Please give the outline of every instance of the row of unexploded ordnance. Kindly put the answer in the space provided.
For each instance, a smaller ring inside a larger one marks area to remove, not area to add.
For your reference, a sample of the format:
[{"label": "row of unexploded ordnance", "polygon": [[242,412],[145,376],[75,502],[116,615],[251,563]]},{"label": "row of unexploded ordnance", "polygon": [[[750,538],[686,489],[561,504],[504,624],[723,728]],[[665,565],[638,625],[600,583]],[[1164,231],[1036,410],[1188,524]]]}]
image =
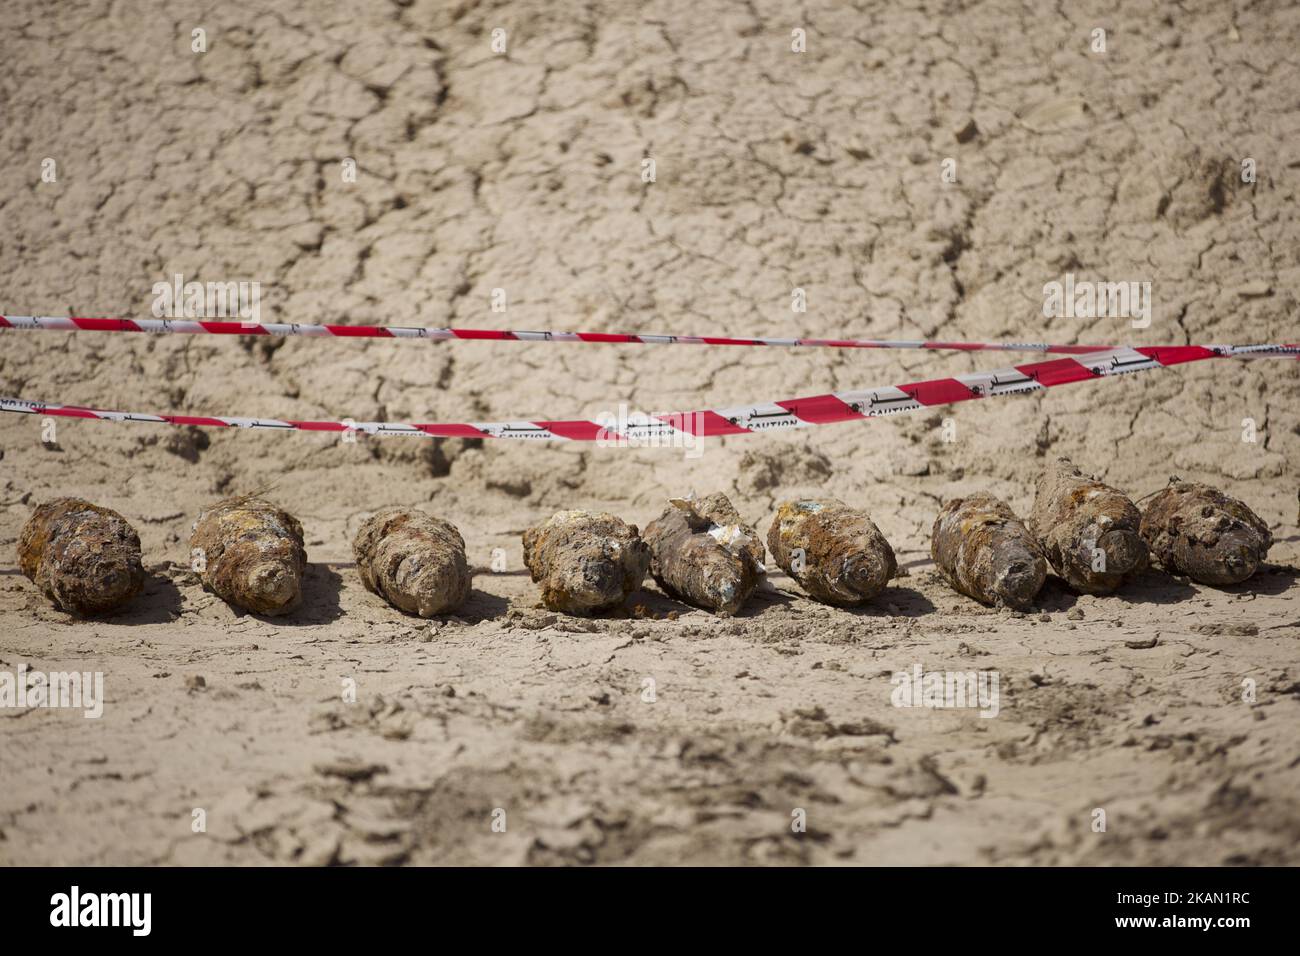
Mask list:
[{"label": "row of unexploded ordnance", "polygon": [[[645,536],[615,515],[565,510],[523,533],[524,560],[547,608],[573,614],[593,614],[619,607],[649,574],[673,597],[725,616],[735,615],[764,580],[766,551],[758,533],[744,522],[725,494],[672,499],[662,515],[647,525]],[[144,577],[138,536],[122,516],[78,499],[60,499],[39,507],[23,531],[20,552],[22,569],[59,607],[74,613],[95,614],[119,607],[140,591]],[[301,525],[293,516],[259,496],[226,499],[199,513],[190,542],[193,566],[203,586],[232,605],[263,615],[287,614],[299,605],[306,557]],[[867,515],[831,498],[783,503],[767,539],[777,563],[819,600],[845,606],[863,603],[881,591],[897,569],[893,551]],[[355,535],[353,549],[362,583],[398,609],[425,617],[455,611],[469,595],[472,579],[462,536],[452,524],[420,511],[394,508],[370,516]]]},{"label": "row of unexploded ordnance", "polygon": [[1071,588],[1082,593],[1107,594],[1146,569],[1152,556],[1165,570],[1214,587],[1241,583],[1255,573],[1273,543],[1269,528],[1247,505],[1209,486],[1175,479],[1153,497],[1143,513],[1121,492],[1084,473],[1063,457],[1050,465],[1039,480],[1028,526],[1004,503],[990,495],[980,494],[947,502],[934,523],[931,554],[943,577],[958,591],[985,604],[1023,609],[1031,605],[1051,568]]},{"label": "row of unexploded ordnance", "polygon": [[[22,531],[19,544],[20,568],[58,608],[77,614],[88,615],[109,612],[125,604],[140,591],[144,580],[139,537],[123,516],[80,499],[60,498],[39,506]],[[271,617],[289,613],[301,604],[302,582],[307,563],[302,527],[296,517],[257,495],[225,499],[202,511],[194,524],[190,544],[193,567],[203,586],[234,606]],[[471,580],[463,539],[451,524],[416,510],[391,509],[375,514],[362,525],[352,545],[363,584],[401,610],[426,617],[456,609],[469,593]]]},{"label": "row of unexploded ordnance", "polygon": [[[576,511],[561,512],[524,533],[524,559],[534,581],[541,584],[543,604],[553,610],[574,614],[596,613],[619,605],[640,586],[647,570],[666,593],[684,602],[724,616],[736,615],[765,578],[765,548],[756,530],[745,523],[725,495],[718,493],[701,498],[673,498],[660,516],[648,524],[644,535],[614,515]],[[777,564],[820,601],[841,606],[859,605],[878,594],[898,569],[893,551],[867,515],[832,498],[783,502],[770,528],[767,543]]]},{"label": "row of unexploded ordnance", "polygon": [[[1269,528],[1247,505],[1208,486],[1174,479],[1141,511],[1124,495],[1060,459],[1041,476],[1028,525],[992,495],[978,494],[948,502],[935,520],[930,553],[944,578],[958,591],[988,605],[1030,607],[1051,569],[1076,591],[1105,595],[1145,568],[1151,555],[1167,570],[1213,586],[1240,583],[1255,573],[1272,543]],[[649,573],[669,596],[724,616],[736,615],[766,578],[764,542],[722,493],[676,499],[641,532],[613,514],[561,511],[523,533],[524,560],[547,608],[571,614],[593,614],[619,607]],[[138,535],[120,514],[79,499],[59,498],[39,506],[19,536],[20,567],[58,607],[77,614],[103,613],[122,605],[140,592],[144,579]],[[229,498],[199,513],[189,545],[203,586],[237,607],[265,615],[285,614],[299,605],[306,558],[302,528],[293,516],[258,496]],[[867,514],[832,498],[790,500],[780,503],[766,539],[776,564],[817,601],[845,608],[862,604],[879,594],[898,570],[893,549]],[[354,538],[353,549],[363,585],[404,612],[427,617],[456,610],[471,592],[472,576],[462,536],[451,523],[418,510],[391,508],[368,517]]]}]

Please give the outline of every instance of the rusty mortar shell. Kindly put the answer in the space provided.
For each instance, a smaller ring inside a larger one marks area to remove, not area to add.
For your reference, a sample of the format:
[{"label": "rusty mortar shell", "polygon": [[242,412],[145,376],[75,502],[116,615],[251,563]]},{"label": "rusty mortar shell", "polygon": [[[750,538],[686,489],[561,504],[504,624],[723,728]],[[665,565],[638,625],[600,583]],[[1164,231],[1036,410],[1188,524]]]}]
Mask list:
[{"label": "rusty mortar shell", "polygon": [[768,534],[768,546],[777,564],[813,598],[827,604],[848,607],[863,604],[881,592],[897,571],[896,558],[890,545],[867,514],[833,498],[787,500],[780,504]]},{"label": "rusty mortar shell", "polygon": [[390,508],[376,513],[363,523],[353,540],[353,551],[363,585],[399,610],[425,618],[454,611],[464,602],[470,592],[472,576],[467,560],[464,539],[454,525],[440,518],[416,509]]},{"label": "rusty mortar shell", "polygon": [[1024,609],[1031,605],[1045,581],[1048,565],[1039,543],[1010,507],[992,495],[981,493],[949,501],[939,512],[932,529],[931,555],[942,575],[955,590],[987,605]]},{"label": "rusty mortar shell", "polygon": [[268,501],[257,496],[241,496],[223,500],[201,512],[195,523],[190,543],[194,564],[203,586],[237,607],[262,615],[282,615],[294,610],[301,602],[301,582],[307,563],[302,527],[296,518]]},{"label": "rusty mortar shell", "polygon": [[673,498],[661,516],[648,523],[643,537],[651,552],[650,572],[658,584],[672,597],[723,616],[735,616],[765,577],[765,549],[756,531],[745,523],[725,495],[716,493],[703,498]]},{"label": "rusty mortar shell", "polygon": [[1148,503],[1141,520],[1141,534],[1155,559],[1168,571],[1185,575],[1199,583],[1217,586],[1237,584],[1251,577],[1265,558],[1273,542],[1271,533],[1266,523],[1244,503],[1209,485],[1172,479],[1170,484]]},{"label": "rusty mortar shell", "polygon": [[577,615],[596,614],[621,605],[627,596],[639,588],[649,566],[650,554],[636,527],[611,514],[567,509],[555,514],[544,522],[526,530],[523,535],[524,560],[534,582],[541,584],[543,605],[552,610]]},{"label": "rusty mortar shell", "polygon": [[58,609],[82,616],[102,614],[122,606],[141,591],[145,577],[138,534],[119,513],[78,498],[61,497],[39,505],[21,531],[18,546],[20,569]]},{"label": "rusty mortar shell", "polygon": [[1029,528],[1038,539],[1053,570],[1075,591],[1094,594],[1109,593],[1148,567],[1148,550],[1140,534],[1141,515],[1135,504],[1121,492],[1082,472],[1067,459],[1061,458],[1050,464],[1038,482]]}]

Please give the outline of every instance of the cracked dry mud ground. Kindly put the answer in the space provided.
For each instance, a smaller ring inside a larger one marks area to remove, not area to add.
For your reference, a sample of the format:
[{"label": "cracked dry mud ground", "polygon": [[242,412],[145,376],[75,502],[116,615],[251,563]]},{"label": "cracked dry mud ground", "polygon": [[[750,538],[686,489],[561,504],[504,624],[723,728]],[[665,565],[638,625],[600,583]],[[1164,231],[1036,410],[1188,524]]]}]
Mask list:
[{"label": "cracked dry mud ground", "polygon": [[[1054,863],[1267,864],[1300,862],[1300,611],[1296,598],[1297,372],[1288,362],[1214,363],[859,424],[711,441],[698,460],[671,451],[361,439],[61,421],[56,448],[42,446],[39,418],[0,419],[0,668],[103,670],[108,701],[101,721],[62,711],[0,711],[0,861],[8,863]],[[265,320],[793,335],[1175,343],[1293,341],[1300,270],[1295,144],[1300,138],[1300,8],[1282,2],[1046,5],[748,2],[60,3],[11,0],[0,20],[2,313],[147,316],[154,282],[170,277],[260,280]],[[326,342],[10,333],[0,337],[0,393],[106,407],[306,418],[450,420],[585,416],[618,407],[690,408],[942,375],[1002,362],[961,355]],[[785,577],[739,621],[719,621],[647,589],[633,600],[678,620],[568,620],[542,612],[521,565],[519,531],[561,507],[599,507],[645,525],[671,493],[729,491],[744,517],[765,530],[778,495],[828,493],[868,508],[910,572],[865,612],[813,605]],[[1176,472],[1246,499],[1274,529],[1273,566],[1244,587],[1212,591],[1153,573],[1115,598],[1076,598],[1051,584],[1029,617],[987,611],[944,588],[928,562],[928,529],[943,498],[982,488],[1028,512],[1036,470],[1059,453],[1139,497]],[[78,622],[50,609],[15,569],[14,542],[34,503],[57,494],[86,495],[137,525],[154,576],[128,613]],[[215,496],[268,487],[305,525],[311,562],[305,609],[285,621],[237,615],[185,571],[190,521]],[[390,504],[425,505],[459,525],[481,574],[462,614],[431,624],[403,616],[361,589],[347,546],[364,515]],[[1042,284],[1064,275],[1153,282],[1153,324],[1042,318]],[[889,675],[919,663],[929,670],[996,670],[1003,681],[1001,715],[891,707]],[[489,52],[492,28],[509,30],[509,56]],[[1106,55],[1088,51],[1093,27],[1109,30]],[[791,287],[808,290],[807,314],[790,313]],[[808,30],[808,53],[789,52],[792,27]],[[509,571],[487,574],[492,548],[505,549]],[[208,53],[189,52],[194,26],[208,30]],[[943,158],[958,160],[959,183],[940,183]],[[505,317],[488,310],[496,287],[510,294]],[[656,158],[657,183],[640,182],[641,157]],[[1243,156],[1258,161],[1257,183],[1236,175]],[[44,157],[57,159],[58,183],[39,181]],[[341,158],[357,159],[358,182],[341,182]],[[340,701],[342,678],[357,680],[358,703]],[[807,810],[808,833],[791,833],[792,809]],[[192,809],[206,810],[208,833],[191,833]]]}]

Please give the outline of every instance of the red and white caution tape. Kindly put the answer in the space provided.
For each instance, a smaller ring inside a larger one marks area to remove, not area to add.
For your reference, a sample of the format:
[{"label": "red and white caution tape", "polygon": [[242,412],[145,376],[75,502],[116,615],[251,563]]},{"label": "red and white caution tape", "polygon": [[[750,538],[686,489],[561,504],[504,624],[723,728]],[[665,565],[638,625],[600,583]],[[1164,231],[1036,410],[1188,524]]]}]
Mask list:
[{"label": "red and white caution tape", "polygon": [[0,397],[0,411],[51,416],[203,426],[339,432],[358,431],[378,435],[393,435],[646,443],[659,443],[678,435],[705,436],[739,434],[828,424],[883,416],[973,399],[1030,392],[1076,382],[1217,358],[1300,355],[1300,345],[1258,345],[1250,346],[1176,346],[1104,349],[1077,356],[1040,361],[984,372],[881,387],[692,412],[613,416],[606,420],[548,420],[481,423],[404,423],[294,420],[129,413]]},{"label": "red and white caution tape", "polygon": [[[736,337],[646,333],[611,333],[419,327],[284,323],[261,323],[227,320],[185,319],[133,319],[47,316],[0,316],[0,329],[35,331],[88,331],[159,334],[242,335],[318,338],[390,338],[399,339],[542,342],[562,343],[739,346],[863,349],[902,349],[1029,352],[1084,355],[1117,347],[1110,345],[907,340],[793,338],[774,337]],[[1295,354],[1300,345],[1245,347],[1211,346],[1207,348],[1236,348],[1236,357],[1259,357]]]},{"label": "red and white caution tape", "polygon": [[665,334],[541,331],[281,323],[258,323],[222,320],[172,319],[134,319],[32,316],[0,316],[0,329],[43,331],[89,331],[167,334],[255,335],[272,336],[420,339],[429,341],[472,340],[602,344],[749,346],[867,349],[979,350],[1071,354],[1085,354],[1111,347],[1104,345],[1074,345],[1034,343],[958,342],[907,340],[835,339],[758,337],[754,338]]}]

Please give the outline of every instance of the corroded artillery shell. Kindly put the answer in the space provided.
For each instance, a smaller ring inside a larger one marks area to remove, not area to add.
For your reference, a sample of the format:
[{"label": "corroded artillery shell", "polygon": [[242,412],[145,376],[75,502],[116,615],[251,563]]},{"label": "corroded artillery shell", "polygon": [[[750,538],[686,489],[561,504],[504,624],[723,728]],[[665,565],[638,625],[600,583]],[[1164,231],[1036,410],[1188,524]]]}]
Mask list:
[{"label": "corroded artillery shell", "polygon": [[418,510],[391,508],[376,513],[364,522],[354,539],[353,551],[364,586],[400,610],[427,618],[452,611],[461,605],[470,592],[472,577],[466,558],[464,540],[456,528],[447,521]]},{"label": "corroded artillery shell", "polygon": [[674,498],[661,516],[647,525],[643,537],[651,552],[650,571],[657,583],[672,596],[693,605],[726,616],[737,614],[765,576],[763,543],[755,530],[744,523],[725,495],[717,492],[702,499]]},{"label": "corroded artillery shell", "polygon": [[580,615],[597,613],[620,605],[628,595],[640,587],[650,563],[649,549],[640,537],[637,528],[610,514],[570,510],[559,512],[540,525],[527,529],[523,535],[524,560],[534,582],[541,583],[543,604],[551,610]]},{"label": "corroded artillery shell", "polygon": [[1168,571],[1184,574],[1198,582],[1209,585],[1229,585],[1243,582],[1254,574],[1273,543],[1269,527],[1246,504],[1210,486],[1175,479],[1151,500],[1142,516],[1141,534],[1157,561]]},{"label": "corroded artillery shell", "polygon": [[223,500],[202,512],[195,523],[190,546],[203,585],[231,604],[258,614],[277,615],[288,613],[299,605],[301,598],[301,580],[307,564],[301,525],[294,517],[266,500],[251,495]]},{"label": "corroded artillery shell", "polygon": [[22,529],[18,545],[19,567],[59,609],[81,615],[101,614],[119,607],[141,591],[145,577],[138,534],[119,513],[78,498],[63,497],[41,504]]},{"label": "corroded artillery shell", "polygon": [[1083,473],[1067,459],[1061,458],[1051,464],[1039,479],[1029,528],[1039,540],[1052,567],[1071,588],[1084,593],[1104,594],[1115,590],[1127,579],[1145,570],[1148,564],[1147,548],[1140,535],[1141,516],[1133,502],[1119,491]]},{"label": "corroded artillery shell", "polygon": [[984,604],[1022,609],[1031,605],[1045,581],[1048,563],[1038,542],[1010,507],[992,495],[980,493],[948,502],[936,518],[932,532],[931,554],[942,575],[954,589]]},{"label": "corroded artillery shell", "polygon": [[781,502],[768,534],[768,547],[778,565],[800,584],[809,595],[822,602],[838,606],[854,606],[864,603],[881,592],[897,570],[896,558],[888,542],[865,512],[851,508],[835,498],[820,498]]}]

